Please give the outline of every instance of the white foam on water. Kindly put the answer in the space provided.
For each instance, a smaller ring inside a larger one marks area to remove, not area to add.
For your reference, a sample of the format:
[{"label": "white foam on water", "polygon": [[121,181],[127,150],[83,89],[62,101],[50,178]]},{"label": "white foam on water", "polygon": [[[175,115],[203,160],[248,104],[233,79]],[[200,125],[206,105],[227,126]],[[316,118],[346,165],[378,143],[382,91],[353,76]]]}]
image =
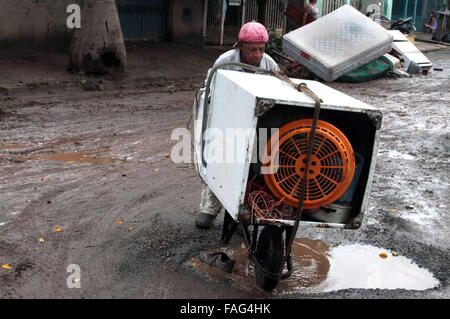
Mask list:
[{"label": "white foam on water", "polygon": [[[393,256],[391,251],[385,249],[367,245],[353,244],[355,245],[340,246],[333,248],[330,252],[330,268],[328,276],[322,286],[324,287],[323,292],[328,292],[352,288],[361,289],[393,289],[424,290],[437,287],[439,283],[428,270],[421,268],[406,257],[400,256]],[[381,253],[387,254],[387,258],[380,258]]]}]

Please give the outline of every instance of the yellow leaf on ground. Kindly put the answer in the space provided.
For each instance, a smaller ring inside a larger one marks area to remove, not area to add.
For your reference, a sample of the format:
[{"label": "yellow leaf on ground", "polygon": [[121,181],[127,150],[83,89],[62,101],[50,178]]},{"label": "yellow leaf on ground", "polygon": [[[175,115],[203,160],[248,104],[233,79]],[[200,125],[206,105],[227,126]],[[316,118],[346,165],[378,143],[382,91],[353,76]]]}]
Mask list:
[{"label": "yellow leaf on ground", "polygon": [[399,254],[395,251],[393,251],[392,254],[392,256],[397,257],[398,255]]},{"label": "yellow leaf on ground", "polygon": [[380,253],[379,256],[384,259],[388,257],[389,256],[385,253]]},{"label": "yellow leaf on ground", "polygon": [[119,219],[116,221],[118,224],[122,224],[123,222],[123,220],[122,219]]},{"label": "yellow leaf on ground", "polygon": [[75,163],[75,161],[69,161],[66,163],[71,164]]},{"label": "yellow leaf on ground", "polygon": [[1,268],[6,269],[12,269],[12,266],[8,264],[5,264],[1,266]]},{"label": "yellow leaf on ground", "polygon": [[59,232],[60,231],[63,229],[61,227],[57,227],[55,230]]},{"label": "yellow leaf on ground", "polygon": [[392,209],[391,212],[397,212],[397,209]]},{"label": "yellow leaf on ground", "polygon": [[43,243],[44,242],[44,238],[40,238],[39,241],[39,243]]},{"label": "yellow leaf on ground", "polygon": [[169,153],[166,153],[165,156],[167,159],[169,157]]}]

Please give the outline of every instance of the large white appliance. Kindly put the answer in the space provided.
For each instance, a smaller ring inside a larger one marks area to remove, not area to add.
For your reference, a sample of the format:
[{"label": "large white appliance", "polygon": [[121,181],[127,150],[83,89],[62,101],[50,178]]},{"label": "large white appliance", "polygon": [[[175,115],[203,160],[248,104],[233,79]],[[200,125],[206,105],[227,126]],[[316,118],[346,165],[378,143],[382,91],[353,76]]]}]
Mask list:
[{"label": "large white appliance", "polygon": [[[298,222],[300,226],[357,229],[361,226],[368,199],[375,166],[382,119],[382,113],[373,107],[316,81],[289,79],[296,84],[302,82],[321,99],[320,113],[313,145],[307,166],[307,151],[316,103],[311,97],[295,88],[288,82],[274,76],[218,69],[214,76],[209,89],[210,94],[205,104],[205,90],[200,91],[195,102],[194,151],[198,173],[226,209],[224,229],[230,222],[243,225],[249,248],[259,265],[256,269],[260,287],[267,290],[273,289],[280,278],[266,273],[278,273],[284,262],[282,232],[296,223],[297,211],[301,197],[304,210]],[[258,240],[257,226],[265,226]],[[253,229],[252,240],[247,232],[247,226]],[[305,167],[309,173],[303,185]],[[272,264],[271,269],[265,269],[264,265]],[[281,259],[280,263],[266,260]],[[302,184],[304,195],[300,197]]]}]

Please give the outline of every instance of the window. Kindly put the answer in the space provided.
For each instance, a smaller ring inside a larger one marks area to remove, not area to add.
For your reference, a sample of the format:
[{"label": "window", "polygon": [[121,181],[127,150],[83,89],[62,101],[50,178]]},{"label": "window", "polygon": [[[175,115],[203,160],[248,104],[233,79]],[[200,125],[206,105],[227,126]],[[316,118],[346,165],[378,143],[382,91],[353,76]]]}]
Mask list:
[{"label": "window", "polygon": [[192,9],[190,8],[183,8],[182,11],[182,22],[191,22],[192,18]]}]

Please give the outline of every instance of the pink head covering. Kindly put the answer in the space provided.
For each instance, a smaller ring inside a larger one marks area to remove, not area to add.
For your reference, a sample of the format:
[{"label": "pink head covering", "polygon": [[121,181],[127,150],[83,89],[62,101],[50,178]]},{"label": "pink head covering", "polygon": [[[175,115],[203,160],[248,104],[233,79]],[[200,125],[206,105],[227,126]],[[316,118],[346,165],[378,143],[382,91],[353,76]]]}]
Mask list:
[{"label": "pink head covering", "polygon": [[262,43],[266,43],[270,40],[269,39],[268,33],[264,25],[261,24],[255,21],[254,21],[246,23],[242,26],[238,36],[238,41],[245,42]]}]

